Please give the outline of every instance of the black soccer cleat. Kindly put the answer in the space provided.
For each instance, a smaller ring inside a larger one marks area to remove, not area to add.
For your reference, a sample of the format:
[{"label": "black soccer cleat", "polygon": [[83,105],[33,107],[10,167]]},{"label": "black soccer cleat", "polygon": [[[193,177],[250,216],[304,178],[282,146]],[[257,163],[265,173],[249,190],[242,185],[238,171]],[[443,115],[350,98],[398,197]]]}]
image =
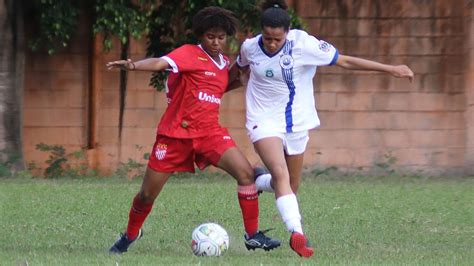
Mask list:
[{"label": "black soccer cleat", "polygon": [[254,250],[258,248],[264,249],[265,251],[269,251],[280,246],[281,245],[281,241],[267,237],[264,233],[268,232],[270,230],[266,230],[262,231],[259,231],[251,237],[250,237],[246,234],[245,236],[244,234],[245,241],[245,245],[248,250]]},{"label": "black soccer cleat", "polygon": [[143,232],[141,228],[138,235],[134,240],[129,240],[128,235],[127,237],[126,233],[121,233],[119,238],[109,250],[109,253],[114,254],[121,254],[127,251],[131,244],[133,244],[136,240],[140,239],[143,235]]}]

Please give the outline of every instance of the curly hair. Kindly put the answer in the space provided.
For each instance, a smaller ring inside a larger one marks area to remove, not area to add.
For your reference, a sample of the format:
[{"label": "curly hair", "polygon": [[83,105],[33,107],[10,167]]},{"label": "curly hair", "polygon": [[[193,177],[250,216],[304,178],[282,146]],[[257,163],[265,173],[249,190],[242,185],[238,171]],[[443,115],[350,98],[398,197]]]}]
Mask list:
[{"label": "curly hair", "polygon": [[267,0],[262,2],[261,9],[263,12],[261,20],[261,27],[267,27],[276,28],[283,27],[285,31],[289,30],[291,20],[289,15],[287,11],[288,7],[287,3],[283,0]]},{"label": "curly hair", "polygon": [[193,18],[192,27],[193,32],[196,37],[201,37],[204,33],[210,29],[221,29],[226,32],[227,36],[231,36],[236,33],[238,22],[232,11],[219,7],[212,6],[201,9]]}]

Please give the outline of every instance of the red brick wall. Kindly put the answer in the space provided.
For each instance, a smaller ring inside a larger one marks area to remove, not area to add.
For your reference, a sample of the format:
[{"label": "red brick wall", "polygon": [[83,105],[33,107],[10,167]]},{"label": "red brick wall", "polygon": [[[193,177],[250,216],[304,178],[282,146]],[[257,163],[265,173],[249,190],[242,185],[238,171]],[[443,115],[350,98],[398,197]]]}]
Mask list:
[{"label": "red brick wall", "polygon": [[87,102],[89,83],[88,60],[89,46],[88,42],[89,36],[86,19],[82,17],[79,30],[67,50],[62,50],[51,56],[44,52],[33,52],[28,49],[26,56],[25,75],[24,108],[24,138],[23,149],[26,162],[30,163],[34,162],[38,167],[42,167],[49,154],[36,149],[36,145],[40,143],[63,146],[69,152],[78,151],[85,148],[87,143]]},{"label": "red brick wall", "polygon": [[295,1],[298,14],[308,23],[310,33],[335,45],[342,54],[357,56],[392,64],[409,64],[417,75],[412,85],[407,81],[375,73],[345,71],[335,67],[320,68],[316,81],[316,98],[322,121],[322,127],[313,133],[307,158],[310,165],[324,167],[331,165],[352,169],[371,169],[375,164],[387,162],[386,154],[396,160],[394,167],[411,171],[422,169],[426,172],[458,170],[464,167],[466,125],[464,114],[466,108],[463,65],[465,36],[463,30],[463,1],[374,1]]},{"label": "red brick wall", "polygon": [[[116,48],[111,53],[98,55],[98,60],[99,64],[97,76],[100,80],[98,103],[98,142],[95,150],[97,157],[97,167],[103,171],[114,170],[120,162],[126,163],[129,159],[145,163],[146,162],[143,158],[145,153],[149,153],[154,142],[156,129],[156,125],[164,111],[166,107],[166,98],[164,94],[157,91],[148,85],[151,74],[147,72],[129,72],[122,132],[119,139],[119,101],[120,97],[119,88],[119,70],[109,71],[105,68],[105,63],[120,58]],[[144,40],[139,42],[132,40],[129,53],[132,60],[139,60],[144,58],[146,48]],[[119,47],[118,42],[114,42],[114,47]]]},{"label": "red brick wall", "polygon": [[[312,133],[304,165],[309,169],[335,166],[343,170],[377,170],[376,164],[389,162],[389,167],[402,171],[421,171],[425,173],[457,173],[474,168],[474,109],[472,1],[464,0],[411,1],[401,0],[388,1],[376,0],[354,1],[309,0],[305,1],[289,1],[307,24],[310,33],[335,45],[342,54],[357,56],[393,64],[406,63],[414,69],[416,76],[414,83],[375,73],[346,71],[335,67],[320,68],[315,79],[315,97],[323,126]],[[38,53],[30,53],[27,57],[25,108],[25,156],[28,161],[43,162],[46,155],[35,150],[34,145],[40,142],[63,145],[71,151],[86,147],[90,137],[88,109],[90,101],[89,89],[91,83],[97,90],[95,133],[96,146],[88,152],[89,164],[105,172],[115,170],[119,162],[125,162],[129,159],[145,162],[142,158],[144,153],[149,152],[154,141],[155,127],[166,105],[165,95],[148,86],[150,74],[135,72],[129,74],[122,138],[118,135],[119,97],[119,71],[106,71],[104,63],[120,57],[117,49],[108,54],[98,53],[92,58],[96,68],[89,68],[90,50],[82,43],[77,43],[67,50],[51,57]],[[240,147],[253,163],[258,161],[244,129],[245,115],[244,91],[240,89],[224,95],[221,108],[221,123],[228,127]],[[137,61],[145,56],[145,40],[131,43],[130,57]],[[88,33],[84,27],[76,38],[85,40]],[[90,72],[95,79],[90,83]]]}]

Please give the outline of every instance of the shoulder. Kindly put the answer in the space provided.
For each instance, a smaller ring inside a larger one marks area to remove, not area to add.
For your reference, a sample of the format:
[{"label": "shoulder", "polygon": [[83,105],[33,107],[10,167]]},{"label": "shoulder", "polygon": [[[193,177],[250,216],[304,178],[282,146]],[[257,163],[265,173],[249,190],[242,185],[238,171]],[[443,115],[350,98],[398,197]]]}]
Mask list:
[{"label": "shoulder", "polygon": [[185,44],[173,50],[172,53],[196,53],[199,49],[199,47],[197,45]]},{"label": "shoulder", "polygon": [[251,49],[253,47],[258,46],[259,39],[261,38],[261,34],[260,34],[256,36],[251,38],[246,39],[242,44],[241,49]]},{"label": "shoulder", "polygon": [[293,29],[291,30],[290,30],[287,36],[287,39],[295,41],[296,43],[300,42],[304,43],[305,42],[309,39],[316,39],[315,37],[309,34],[305,31],[297,29]]}]

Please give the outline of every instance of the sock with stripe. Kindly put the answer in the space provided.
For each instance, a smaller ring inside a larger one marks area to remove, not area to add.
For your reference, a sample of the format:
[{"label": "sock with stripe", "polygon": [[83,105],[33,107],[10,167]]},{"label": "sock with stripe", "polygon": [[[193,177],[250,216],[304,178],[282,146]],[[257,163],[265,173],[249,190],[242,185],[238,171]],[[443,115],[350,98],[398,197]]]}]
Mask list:
[{"label": "sock with stripe", "polygon": [[152,209],[153,203],[145,203],[141,201],[139,194],[137,194],[133,200],[132,206],[129,213],[129,217],[128,226],[126,232],[127,235],[130,240],[134,239],[138,236],[140,228],[141,228],[146,218]]},{"label": "sock with stripe", "polygon": [[248,236],[253,236],[258,230],[258,223],[259,207],[257,190],[255,184],[244,186],[238,185],[238,197],[239,203],[242,213],[244,223],[244,227],[246,232]]}]

